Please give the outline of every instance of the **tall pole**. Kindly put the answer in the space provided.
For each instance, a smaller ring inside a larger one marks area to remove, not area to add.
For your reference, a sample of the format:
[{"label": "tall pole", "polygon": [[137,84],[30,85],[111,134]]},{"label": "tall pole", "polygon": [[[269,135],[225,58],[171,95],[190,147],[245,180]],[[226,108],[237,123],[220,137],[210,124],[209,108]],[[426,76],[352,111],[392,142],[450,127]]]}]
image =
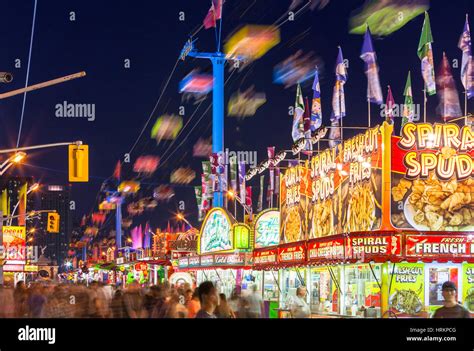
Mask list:
[{"label": "tall pole", "polygon": [[467,99],[468,101],[467,93],[467,89],[465,89],[464,96],[464,107],[465,121],[465,125],[469,124],[468,123],[467,105]]},{"label": "tall pole", "polygon": [[[213,118],[212,141],[212,152],[222,155],[224,148],[224,72],[225,58],[222,53],[218,52],[211,59],[213,66],[213,77],[214,81],[213,86]],[[218,192],[214,192],[213,207],[219,207],[223,206],[223,194],[220,188]]]},{"label": "tall pole", "polygon": [[122,199],[121,197],[116,205],[116,241],[117,257],[118,255],[118,251],[122,246],[122,216],[121,209],[122,203]]},{"label": "tall pole", "polygon": [[426,112],[427,106],[427,99],[426,88],[426,84],[425,84],[423,92],[424,94],[424,123],[426,123],[426,119],[427,111]]},{"label": "tall pole", "polygon": [[[0,260],[4,261],[3,260],[3,257],[6,256],[6,253],[3,247],[3,213],[4,212],[0,211],[0,247],[2,250],[2,255],[0,255]],[[4,262],[0,262],[0,286],[3,286],[4,282],[3,267]]]},{"label": "tall pole", "polygon": [[371,125],[371,110],[370,99],[367,100],[368,104],[368,126],[370,129]]}]

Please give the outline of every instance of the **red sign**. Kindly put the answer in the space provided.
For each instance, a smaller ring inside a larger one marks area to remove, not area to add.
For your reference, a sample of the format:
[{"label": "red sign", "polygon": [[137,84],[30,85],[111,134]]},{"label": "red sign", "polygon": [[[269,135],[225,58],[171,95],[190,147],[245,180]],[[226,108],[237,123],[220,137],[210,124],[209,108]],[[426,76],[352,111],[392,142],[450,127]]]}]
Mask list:
[{"label": "red sign", "polygon": [[147,267],[148,268],[146,263],[137,263],[136,265],[135,263],[134,269],[135,267],[135,271],[147,271]]},{"label": "red sign", "polygon": [[449,258],[470,258],[474,257],[474,235],[406,235],[406,257],[418,257],[416,258],[432,257],[444,259]]},{"label": "red sign", "polygon": [[295,245],[284,247],[279,247],[278,250],[278,261],[281,263],[287,263],[296,262],[296,263],[305,261],[305,246],[302,244],[297,244],[299,245]]},{"label": "red sign", "polygon": [[256,265],[273,264],[277,262],[278,251],[275,247],[275,249],[270,249],[259,251],[254,251],[254,264]]},{"label": "red sign", "polygon": [[346,257],[349,259],[360,259],[366,261],[375,257],[400,256],[401,254],[401,235],[389,235],[370,236],[364,235],[356,235],[346,239]]},{"label": "red sign", "polygon": [[308,261],[333,260],[344,260],[344,241],[343,237],[338,239],[328,240],[321,240],[309,242],[307,251],[308,253]]}]

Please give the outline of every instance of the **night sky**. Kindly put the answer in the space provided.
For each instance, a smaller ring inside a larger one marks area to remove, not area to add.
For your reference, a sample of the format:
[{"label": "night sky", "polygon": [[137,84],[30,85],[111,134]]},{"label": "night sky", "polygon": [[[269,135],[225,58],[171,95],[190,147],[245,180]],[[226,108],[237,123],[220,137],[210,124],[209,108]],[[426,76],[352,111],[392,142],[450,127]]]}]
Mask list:
[{"label": "night sky", "polygon": [[[90,146],[90,183],[73,184],[72,197],[77,206],[75,213],[77,219],[97,208],[97,194],[102,182],[112,175],[116,162],[130,150],[149,116],[188,36],[200,26],[210,6],[210,0],[143,1],[97,1],[87,0],[51,1],[39,0],[29,80],[29,85],[85,70],[87,77],[28,93],[20,146],[66,141],[81,140]],[[367,122],[366,81],[363,62],[359,57],[363,36],[348,34],[348,22],[352,12],[361,7],[364,1],[348,0],[333,0],[322,10],[304,11],[292,22],[286,22],[281,28],[281,43],[252,65],[232,75],[225,89],[226,106],[231,93],[254,86],[256,91],[266,93],[267,101],[254,116],[243,120],[225,117],[225,147],[231,150],[257,151],[261,162],[266,156],[266,146],[275,146],[277,151],[291,147],[291,118],[287,108],[295,103],[295,86],[287,89],[273,83],[273,67],[297,51],[312,52],[321,59],[324,67],[320,73],[322,96],[323,125],[329,123],[337,46],[341,45],[345,59],[349,60],[348,81],[345,87],[347,115],[343,126],[365,126]],[[211,63],[188,58],[184,63],[180,61],[148,127],[131,155],[132,161],[123,167],[123,179],[134,178],[132,164],[139,155],[148,154],[170,157],[150,178],[144,180],[140,196],[151,196],[154,187],[169,182],[170,172],[180,166],[192,166],[198,176],[191,185],[176,187],[176,198],[167,206],[160,206],[146,218],[162,228],[179,200],[186,201],[186,215],[196,224],[197,209],[192,185],[200,185],[201,159],[192,158],[192,147],[199,137],[211,137],[212,109],[196,124],[213,99],[211,92],[173,147],[163,156],[171,142],[156,143],[149,134],[155,120],[164,113],[177,113],[182,97],[178,92],[178,84],[192,69],[200,68],[201,72],[211,72]],[[402,95],[408,70],[412,70],[412,82],[415,103],[422,103],[422,82],[419,59],[416,53],[424,16],[418,16],[400,30],[385,38],[373,38],[380,71],[381,84],[385,99],[387,85],[391,85],[396,103],[403,103]],[[34,1],[3,0],[0,34],[3,49],[0,58],[0,70],[14,73],[14,82],[0,86],[1,92],[24,87],[26,74]],[[444,50],[450,60],[462,58],[457,46],[467,12],[473,15],[474,5],[472,0],[435,1],[431,1],[430,15],[434,41],[434,58],[437,71]],[[223,40],[244,24],[271,24],[287,12],[290,0],[227,0],[224,9]],[[67,147],[30,152],[26,164],[12,174],[32,175],[45,184],[67,184]],[[23,95],[0,101],[1,142],[2,148],[15,147],[19,127]],[[64,102],[96,105],[96,120],[91,122],[83,118],[55,118],[55,105]],[[215,29],[203,30],[197,34],[197,49],[205,51],[215,49]],[[428,101],[428,121],[436,121],[437,96]],[[186,103],[185,124],[198,106]],[[459,68],[452,68],[459,92],[463,91],[459,77]],[[303,94],[311,98],[311,79],[303,87]],[[372,123],[381,122],[376,104],[373,108]],[[258,192],[258,176],[253,181],[255,196]],[[124,59],[130,59],[131,69],[124,68]],[[16,58],[22,60],[21,68],[14,68]],[[185,22],[178,19],[180,10],[185,12]],[[75,11],[75,21],[70,21],[70,11]],[[136,224],[145,218],[135,218]],[[226,67],[226,80],[230,73]]]}]

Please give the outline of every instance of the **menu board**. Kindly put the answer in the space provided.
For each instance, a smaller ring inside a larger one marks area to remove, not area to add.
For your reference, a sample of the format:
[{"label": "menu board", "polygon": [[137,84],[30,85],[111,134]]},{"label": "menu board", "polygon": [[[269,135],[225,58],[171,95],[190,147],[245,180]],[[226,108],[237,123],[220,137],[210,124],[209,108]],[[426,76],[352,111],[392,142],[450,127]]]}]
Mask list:
[{"label": "menu board", "polygon": [[353,259],[361,259],[365,261],[378,257],[380,257],[385,261],[387,256],[401,256],[401,237],[398,235],[379,235],[375,236],[367,235],[355,235],[346,239],[346,258]]},{"label": "menu board", "polygon": [[5,264],[7,265],[22,264],[26,264],[26,230],[24,226],[2,226],[3,234],[3,240]]},{"label": "menu board", "polygon": [[278,251],[275,247],[274,249],[262,250],[254,250],[253,254],[254,262],[255,265],[274,264],[278,261],[277,260]]},{"label": "menu board", "polygon": [[381,199],[382,137],[380,127],[378,126],[346,140],[336,148],[324,150],[313,157],[310,162],[311,196],[308,213],[309,238],[316,238],[331,235],[352,232],[372,231],[380,228],[381,220]]},{"label": "menu board", "polygon": [[199,246],[198,250],[200,254],[214,252],[224,251],[233,249],[233,235],[232,224],[234,222],[224,209],[220,208],[213,208],[207,215],[202,226],[199,239]]},{"label": "menu board", "polygon": [[425,235],[409,234],[405,236],[405,248],[407,257],[415,257],[420,259],[425,258],[434,258],[447,260],[451,260],[474,257],[474,238],[469,235]]},{"label": "menu board", "polygon": [[304,244],[294,244],[294,245],[283,247],[279,247],[278,250],[278,261],[281,263],[299,263],[304,262],[306,257],[305,256],[306,250]]},{"label": "menu board", "polygon": [[395,263],[394,268],[390,267],[390,276],[393,272],[393,277],[390,277],[391,283],[389,294],[389,304],[391,308],[400,313],[403,313],[414,316],[420,314],[424,307],[424,263]]},{"label": "menu board", "polygon": [[308,168],[298,165],[288,169],[281,178],[280,187],[280,206],[281,210],[280,227],[280,244],[296,242],[301,241],[306,239],[305,233],[307,233],[307,210],[311,188]]},{"label": "menu board", "polygon": [[400,137],[392,137],[391,209],[391,220],[394,227],[402,229],[414,229],[422,231],[474,231],[474,193],[473,164],[474,133],[469,126],[461,127],[453,123],[441,124],[415,123],[406,123],[402,129]]},{"label": "menu board", "polygon": [[277,210],[268,210],[259,214],[255,221],[254,232],[255,248],[260,248],[278,245],[280,240],[279,236],[280,212]]},{"label": "menu board", "polygon": [[344,238],[336,238],[338,239],[328,240],[326,239],[308,242],[308,261],[329,261],[344,260]]},{"label": "menu board", "polygon": [[462,300],[465,308],[466,308],[472,313],[474,313],[474,264],[470,264],[464,263],[463,266],[463,280],[462,287],[463,285],[462,292]]}]

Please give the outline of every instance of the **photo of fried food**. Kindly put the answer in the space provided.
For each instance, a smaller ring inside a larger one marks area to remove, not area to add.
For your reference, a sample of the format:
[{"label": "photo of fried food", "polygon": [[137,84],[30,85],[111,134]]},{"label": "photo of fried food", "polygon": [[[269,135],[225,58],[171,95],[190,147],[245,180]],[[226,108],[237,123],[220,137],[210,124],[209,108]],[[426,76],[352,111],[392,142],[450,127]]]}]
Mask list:
[{"label": "photo of fried food", "polygon": [[311,234],[311,238],[321,237],[335,234],[334,231],[334,213],[332,208],[333,204],[333,199],[329,199],[324,201],[313,204]]},{"label": "photo of fried food", "polygon": [[[402,226],[405,219],[410,225],[419,230],[446,231],[456,231],[465,230],[467,227],[474,226],[474,180],[470,179],[460,182],[455,179],[444,181],[438,179],[433,174],[427,180],[417,179],[411,182],[403,178],[398,185],[392,188],[392,196],[394,201],[402,201],[405,197],[404,211],[403,215],[392,215],[392,220],[395,225]],[[410,183],[408,187],[405,184]]]},{"label": "photo of fried food", "polygon": [[301,228],[301,218],[297,207],[293,207],[288,210],[288,213],[286,218],[285,229],[285,242],[294,242],[300,240]]},{"label": "photo of fried food", "polygon": [[370,183],[364,183],[362,184],[358,184],[350,189],[350,193],[348,203],[346,216],[343,228],[345,232],[368,231],[372,230],[376,220],[376,199]]}]

